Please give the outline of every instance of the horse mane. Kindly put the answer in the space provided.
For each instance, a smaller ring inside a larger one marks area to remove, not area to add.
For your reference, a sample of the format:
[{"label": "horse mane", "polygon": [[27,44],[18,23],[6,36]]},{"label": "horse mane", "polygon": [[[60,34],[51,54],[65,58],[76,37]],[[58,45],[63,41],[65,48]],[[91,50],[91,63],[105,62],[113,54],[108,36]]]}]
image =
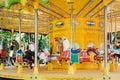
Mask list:
[{"label": "horse mane", "polygon": [[89,52],[92,52],[96,54],[97,55],[98,55],[98,51],[94,48],[89,48],[87,49],[87,53],[89,56]]}]

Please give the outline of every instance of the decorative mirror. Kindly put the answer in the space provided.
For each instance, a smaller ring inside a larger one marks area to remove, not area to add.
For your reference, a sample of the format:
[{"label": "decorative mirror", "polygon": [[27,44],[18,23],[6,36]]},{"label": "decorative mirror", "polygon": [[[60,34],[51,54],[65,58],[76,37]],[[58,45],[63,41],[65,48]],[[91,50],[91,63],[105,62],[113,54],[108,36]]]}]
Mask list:
[{"label": "decorative mirror", "polygon": [[56,23],[56,27],[61,27],[65,24],[64,23],[63,21],[59,21],[57,22]]},{"label": "decorative mirror", "polygon": [[95,22],[91,20],[89,20],[85,23],[90,26],[94,26],[95,24]]}]

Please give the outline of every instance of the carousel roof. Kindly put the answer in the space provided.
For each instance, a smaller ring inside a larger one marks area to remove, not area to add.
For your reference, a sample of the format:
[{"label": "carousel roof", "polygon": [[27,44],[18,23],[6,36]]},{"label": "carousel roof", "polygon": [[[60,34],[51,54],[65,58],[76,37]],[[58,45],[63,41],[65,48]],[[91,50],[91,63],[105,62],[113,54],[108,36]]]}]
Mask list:
[{"label": "carousel roof", "polygon": [[[49,31],[49,22],[53,20],[64,18],[69,18],[70,16],[70,4],[66,1],[71,1],[69,0],[50,0],[47,2],[48,0],[0,0],[0,19],[2,28],[7,29],[15,29],[13,30],[18,31],[19,27],[18,25],[19,20],[19,16],[20,14],[21,22],[21,31],[24,32],[33,33],[34,31],[34,8],[36,8],[37,6],[38,12],[38,16],[39,14],[38,21],[38,32],[43,34],[47,34]],[[104,4],[104,0],[72,0],[73,2],[73,9],[74,9],[73,13],[74,17],[92,17],[96,17],[100,15],[100,14],[103,15]],[[114,16],[120,13],[119,4],[120,4],[120,0],[108,0],[109,9],[108,14],[109,16],[110,14],[111,9],[113,10],[112,13],[113,17]],[[113,20],[113,24],[115,21],[116,20]]]}]

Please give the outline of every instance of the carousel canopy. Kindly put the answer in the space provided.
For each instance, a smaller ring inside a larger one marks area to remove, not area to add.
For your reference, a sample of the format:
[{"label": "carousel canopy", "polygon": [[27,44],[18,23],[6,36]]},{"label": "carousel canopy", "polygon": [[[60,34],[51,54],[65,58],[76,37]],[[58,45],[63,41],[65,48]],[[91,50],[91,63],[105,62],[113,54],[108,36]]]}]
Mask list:
[{"label": "carousel canopy", "polygon": [[[21,19],[21,32],[25,32],[32,33],[34,32],[34,9],[38,9],[38,32],[44,34],[48,34],[49,30],[49,22],[53,20],[64,18],[69,18],[70,16],[70,1],[74,2],[73,3],[73,9],[74,9],[73,13],[74,17],[78,18],[79,17],[83,17],[81,18],[88,17],[96,17],[100,15],[103,15],[104,4],[104,0],[0,0],[0,20],[2,28],[12,30],[18,31],[19,27],[19,16]],[[111,12],[110,12],[112,8],[112,16],[114,16],[120,13],[119,10],[120,12],[119,8],[120,0],[106,0],[109,2],[107,3],[110,9],[108,12],[108,14],[109,16]],[[116,20],[113,20],[113,24],[115,21]]]}]

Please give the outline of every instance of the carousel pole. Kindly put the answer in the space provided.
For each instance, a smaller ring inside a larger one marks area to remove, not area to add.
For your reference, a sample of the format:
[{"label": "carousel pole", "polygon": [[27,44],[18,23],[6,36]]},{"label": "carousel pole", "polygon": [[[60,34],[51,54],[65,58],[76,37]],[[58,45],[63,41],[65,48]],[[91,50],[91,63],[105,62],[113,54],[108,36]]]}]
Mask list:
[{"label": "carousel pole", "polygon": [[21,47],[21,20],[20,13],[20,9],[19,12],[19,23],[18,21],[19,29],[19,50]]},{"label": "carousel pole", "polygon": [[[100,34],[99,38],[99,42],[101,45],[102,41],[101,38],[102,40],[102,31],[100,27],[99,34],[100,32],[99,36]],[[100,14],[99,19],[100,23],[101,22],[101,18],[102,19]]]},{"label": "carousel pole", "polygon": [[34,74],[38,74],[39,73],[38,70],[37,57],[37,55],[38,51],[37,53],[38,49],[37,51],[38,47],[37,44],[38,46],[38,10],[36,9],[34,9],[34,22],[35,34],[35,63],[34,70]]},{"label": "carousel pole", "polygon": [[[3,46],[3,31],[2,26],[3,22],[2,24],[2,19],[1,17],[0,22],[1,26],[0,24],[1,30],[1,40],[2,38],[0,45],[0,54],[2,52]],[[0,64],[0,70],[5,70],[5,66],[3,62]]]},{"label": "carousel pole", "polygon": [[[18,15],[19,19],[18,25],[19,27],[19,51],[21,48],[21,20],[20,11],[22,10],[19,10],[19,17]],[[23,72],[23,69],[21,61],[18,65],[18,70],[17,68],[18,72],[19,73]],[[16,56],[18,56],[17,53]],[[21,56],[21,58],[22,58],[22,57]]]},{"label": "carousel pole", "polygon": [[[49,28],[48,29],[48,33],[49,39],[48,46],[50,53],[50,57],[52,53],[51,49],[52,45],[50,41],[51,39],[50,34],[51,36],[50,31],[51,30],[50,23],[50,15],[48,19],[48,24]],[[53,63],[52,65],[51,61],[47,64],[47,69],[49,70],[53,70]],[[51,60],[51,58],[49,59]]]},{"label": "carousel pole", "polygon": [[35,56],[34,65],[35,63],[34,68],[34,74],[39,74],[39,66],[37,61],[38,47],[38,10],[39,4],[39,0],[35,0],[34,4],[33,2],[34,6],[34,25],[35,39],[35,47],[34,45],[35,49]]},{"label": "carousel pole", "polygon": [[0,50],[4,49],[3,48],[3,35],[2,22],[2,18],[0,18],[0,21],[1,33],[0,32],[1,36],[0,46]]},{"label": "carousel pole", "polygon": [[[71,2],[70,5],[71,9],[70,7],[70,50],[72,47],[72,38],[73,34],[72,36],[73,31],[72,33],[73,25],[73,2]],[[70,62],[71,60],[71,50],[70,52]]]},{"label": "carousel pole", "polygon": [[[112,46],[109,48],[113,48],[114,41],[113,43],[112,38],[112,34],[113,30],[112,32],[113,22],[113,18],[112,14],[113,10],[111,8],[110,13],[110,17],[111,21],[110,19],[111,27],[111,42],[110,42]],[[112,63],[110,63],[110,70],[108,71],[112,72],[115,72],[115,59],[113,57],[111,60]],[[112,7],[112,4],[111,5]]]},{"label": "carousel pole", "polygon": [[[100,52],[101,50],[102,46],[101,48],[102,42],[101,38],[102,40],[102,31],[100,27],[99,34],[100,36],[99,37],[99,41],[100,45],[99,43],[100,47],[99,45]],[[99,61],[98,66],[98,70],[102,70],[103,69],[102,62],[103,61]],[[102,19],[100,14],[99,19],[100,23],[101,22],[101,18]],[[103,26],[100,25],[101,28]]]},{"label": "carousel pole", "polygon": [[74,33],[74,42],[76,42],[76,21],[75,23],[76,19],[75,17],[73,20],[73,21]]},{"label": "carousel pole", "polygon": [[110,21],[111,25],[110,34],[111,35],[110,38],[110,43],[113,44],[112,39],[112,25],[113,27],[112,20],[113,22],[112,17],[112,9],[110,12]]},{"label": "carousel pole", "polygon": [[[116,21],[117,21],[116,17],[117,18],[115,14],[115,43],[116,45],[117,43],[117,22]],[[115,67],[116,71],[118,67],[118,59],[119,61],[118,57],[115,57]]]},{"label": "carousel pole", "polygon": [[74,4],[73,0],[67,0],[68,4],[70,4],[70,64],[68,68],[68,74],[74,74],[74,70],[73,66],[71,62],[71,54],[72,42],[72,35],[73,31],[72,33],[73,25],[73,2]]},{"label": "carousel pole", "polygon": [[104,8],[104,40],[105,38],[104,43],[104,53],[105,51],[104,58],[104,75],[107,76],[108,74],[108,64],[107,57],[108,59],[107,52],[108,54],[107,47],[107,5],[105,5]]},{"label": "carousel pole", "polygon": [[[48,30],[49,34],[48,32],[49,40],[49,42],[48,45],[49,43],[48,47],[50,51],[50,45],[51,47],[50,40],[50,18],[49,16],[48,22],[48,26],[49,26]],[[52,53],[51,52],[51,54],[52,54]]]},{"label": "carousel pole", "polygon": [[117,22],[116,16],[115,14],[115,43],[116,45],[117,37],[117,23],[116,20]]}]

